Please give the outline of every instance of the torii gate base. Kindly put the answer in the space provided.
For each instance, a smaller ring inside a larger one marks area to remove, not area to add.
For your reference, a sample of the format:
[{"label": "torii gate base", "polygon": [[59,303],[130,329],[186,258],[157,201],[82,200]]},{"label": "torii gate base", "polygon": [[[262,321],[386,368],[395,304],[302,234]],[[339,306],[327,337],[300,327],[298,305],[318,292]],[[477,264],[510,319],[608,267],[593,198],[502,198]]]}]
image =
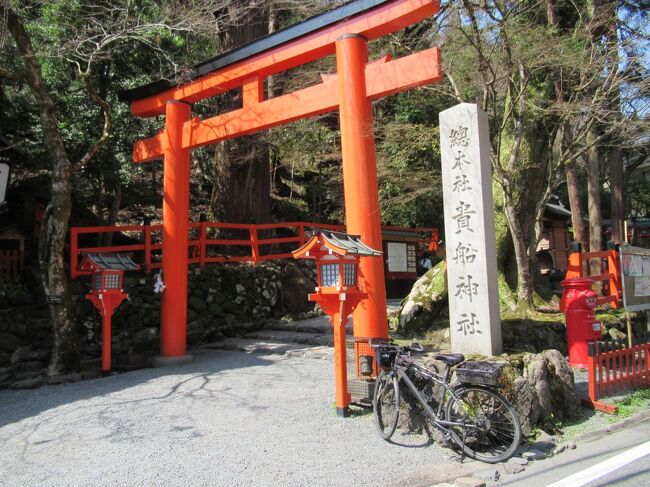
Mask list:
[{"label": "torii gate base", "polygon": [[[326,13],[277,32],[191,68],[188,72],[190,81],[180,85],[158,82],[123,93],[122,99],[130,102],[133,115],[144,117],[165,115],[165,128],[159,135],[134,143],[134,161],[143,162],[164,157],[163,240],[163,278],[165,287],[162,298],[161,329],[161,362],[186,360],[188,242],[190,149],[195,148],[339,109],[340,120],[347,233],[359,235],[368,246],[382,248],[372,111],[371,101],[413,87],[439,81],[442,77],[439,49],[433,48],[392,61],[389,56],[368,64],[367,42],[399,30],[434,15],[439,9],[439,0],[365,0],[350,3]],[[388,337],[383,263],[377,259],[366,259],[360,266],[359,286],[369,296],[359,304],[353,315],[355,343],[372,338],[384,339]],[[330,55],[336,54],[337,75],[322,75],[322,83],[269,99],[264,98],[264,78]],[[242,88],[243,107],[206,119],[192,118],[190,104],[236,88]],[[359,367],[359,355],[366,353],[363,347],[356,347],[357,371]]]}]

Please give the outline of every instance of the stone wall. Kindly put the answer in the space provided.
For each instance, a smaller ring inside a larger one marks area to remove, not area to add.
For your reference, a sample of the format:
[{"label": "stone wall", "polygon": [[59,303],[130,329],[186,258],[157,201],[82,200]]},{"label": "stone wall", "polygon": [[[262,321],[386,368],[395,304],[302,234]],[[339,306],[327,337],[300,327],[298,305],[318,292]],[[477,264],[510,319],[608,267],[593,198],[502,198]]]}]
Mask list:
[{"label": "stone wall", "polygon": [[[315,273],[312,264],[288,261],[255,266],[246,264],[207,265],[202,269],[197,266],[190,269],[188,289],[188,346],[192,346],[244,334],[288,313],[299,313],[313,308],[306,295],[315,288]],[[0,287],[0,388],[23,381],[25,387],[44,383],[45,370],[49,361],[52,342],[52,330],[44,300],[35,293],[30,293],[24,285]],[[129,300],[122,303],[113,316],[112,331],[113,364],[115,368],[135,368],[149,365],[153,356],[159,352],[160,300],[161,295],[154,292],[155,274],[147,275],[132,273],[125,276],[125,291],[130,295]],[[84,297],[89,281],[88,277],[71,282],[75,320],[78,326],[83,371],[98,371],[100,363],[102,317]]]},{"label": "stone wall", "polygon": [[4,282],[0,289],[0,387],[5,383],[12,381],[28,379],[41,373],[49,361],[51,345],[51,329],[48,310],[30,293],[24,285],[11,285]]}]

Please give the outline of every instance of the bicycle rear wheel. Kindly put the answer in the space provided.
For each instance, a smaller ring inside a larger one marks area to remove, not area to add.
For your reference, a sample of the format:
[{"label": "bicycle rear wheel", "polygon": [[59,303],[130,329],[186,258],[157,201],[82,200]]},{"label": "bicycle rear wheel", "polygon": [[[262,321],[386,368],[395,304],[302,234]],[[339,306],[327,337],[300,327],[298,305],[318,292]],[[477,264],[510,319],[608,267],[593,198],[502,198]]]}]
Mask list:
[{"label": "bicycle rear wheel", "polygon": [[385,440],[389,440],[394,433],[398,423],[400,399],[398,379],[392,370],[388,371],[382,370],[378,376],[375,383],[373,398],[373,411],[375,420],[375,424],[380,436]]},{"label": "bicycle rear wheel", "polygon": [[521,442],[521,427],[515,411],[501,395],[489,389],[478,386],[463,386],[455,391],[456,397],[451,396],[445,406],[445,414],[447,421],[465,424],[449,427],[454,440],[468,457],[489,463],[497,463],[512,457]]}]

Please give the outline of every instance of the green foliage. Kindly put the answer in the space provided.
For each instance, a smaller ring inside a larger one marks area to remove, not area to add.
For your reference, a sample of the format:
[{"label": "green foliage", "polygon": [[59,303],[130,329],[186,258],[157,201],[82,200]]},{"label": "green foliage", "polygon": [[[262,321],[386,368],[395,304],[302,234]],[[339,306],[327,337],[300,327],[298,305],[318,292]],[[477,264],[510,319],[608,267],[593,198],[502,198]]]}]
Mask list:
[{"label": "green foliage", "polygon": [[614,403],[618,407],[617,416],[620,418],[628,417],[638,412],[647,410],[650,405],[650,388],[642,388],[625,397],[625,398]]}]

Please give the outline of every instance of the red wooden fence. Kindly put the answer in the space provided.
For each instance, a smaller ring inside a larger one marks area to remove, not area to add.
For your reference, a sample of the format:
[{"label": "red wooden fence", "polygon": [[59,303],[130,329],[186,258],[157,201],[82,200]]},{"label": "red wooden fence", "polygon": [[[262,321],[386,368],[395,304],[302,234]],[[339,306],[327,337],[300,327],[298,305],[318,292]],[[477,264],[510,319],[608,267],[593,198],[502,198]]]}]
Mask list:
[{"label": "red wooden fence", "polygon": [[[292,258],[291,252],[305,243],[315,228],[345,232],[345,227],[341,225],[320,224],[307,222],[298,222],[259,224],[248,224],[208,222],[190,223],[189,238],[189,264],[199,264],[231,262],[248,262],[257,263],[268,260]],[[124,226],[71,227],[70,250],[70,270],[72,279],[88,273],[78,270],[79,258],[86,253],[110,253],[125,252],[139,254],[135,259],[142,262],[142,266],[147,272],[161,267],[162,239],[162,225],[136,225]],[[122,245],[100,246],[95,245],[83,246],[79,240],[84,235],[96,236],[108,233],[120,233],[131,237],[136,243]],[[383,227],[382,230],[394,230],[413,234],[413,240],[427,244],[437,241],[437,229],[429,228],[410,229],[398,227]]]},{"label": "red wooden fence", "polygon": [[650,387],[650,334],[646,333],[644,340],[630,347],[623,341],[615,342],[592,342],[588,344],[588,393],[589,399],[585,402],[591,407],[608,412],[616,412],[616,407],[599,401],[600,397],[635,387]]},{"label": "red wooden fence", "polygon": [[[569,256],[568,266],[566,274],[567,279],[573,278],[586,277],[595,281],[604,282],[601,291],[602,295],[597,300],[598,305],[610,303],[613,308],[618,308],[622,307],[621,301],[622,297],[622,288],[620,266],[620,259],[618,251],[614,250],[608,250],[597,252],[572,252]],[[598,259],[600,274],[590,275],[590,261]]]},{"label": "red wooden fence", "polygon": [[19,250],[0,250],[0,276],[9,279],[14,279],[23,274],[24,254]]}]

